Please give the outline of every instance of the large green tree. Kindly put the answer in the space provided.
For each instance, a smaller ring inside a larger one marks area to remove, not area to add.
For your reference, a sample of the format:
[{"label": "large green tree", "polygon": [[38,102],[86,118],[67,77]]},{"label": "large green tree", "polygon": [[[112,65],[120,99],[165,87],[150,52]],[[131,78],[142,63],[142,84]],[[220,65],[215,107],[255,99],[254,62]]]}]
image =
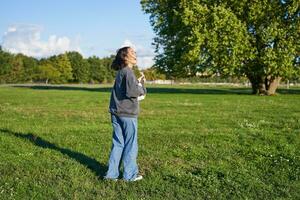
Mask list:
[{"label": "large green tree", "polygon": [[38,72],[36,78],[36,80],[40,81],[44,81],[47,85],[50,82],[58,82],[60,79],[61,74],[58,70],[58,69],[54,67],[50,61],[46,60],[45,60],[41,62],[40,63],[38,66]]},{"label": "large green tree", "polygon": [[23,65],[24,69],[23,82],[33,82],[37,75],[38,71],[38,63],[37,59],[23,55]]},{"label": "large green tree", "polygon": [[54,68],[56,68],[60,74],[59,78],[52,81],[52,82],[57,83],[66,83],[71,80],[72,80],[73,75],[72,72],[72,67],[69,59],[66,53],[62,54],[60,54],[56,56],[56,55],[49,58],[49,60]]},{"label": "large green tree", "polygon": [[102,59],[99,58],[95,56],[92,56],[87,59],[88,62],[90,67],[90,82],[95,83],[105,83],[110,82],[113,80],[112,75],[112,71],[110,68],[111,63],[111,59],[106,58]]},{"label": "large green tree", "polygon": [[89,69],[89,64],[86,59],[84,59],[82,55],[80,53],[73,51],[71,52],[67,52],[67,55],[71,64],[73,75],[73,81],[79,83],[87,83],[89,80],[89,74],[90,76]]},{"label": "large green tree", "polygon": [[107,70],[106,77],[106,82],[109,82],[110,83],[114,81],[116,71],[111,68],[111,65],[115,57],[115,55],[110,55],[112,56],[102,58],[101,61],[102,59],[102,64],[105,68]]},{"label": "large green tree", "polygon": [[141,0],[141,4],[144,12],[150,14],[150,21],[157,36],[153,39],[156,47],[156,65],[159,70],[165,73],[169,76],[181,77],[194,75],[198,72],[208,70],[225,75],[230,75],[247,76],[252,85],[253,93],[268,94],[274,94],[280,79],[300,75],[300,19],[299,0],[259,0],[255,1],[251,0]]},{"label": "large green tree", "polygon": [[16,54],[18,55],[14,55],[14,56],[10,63],[11,67],[11,72],[10,70],[9,76],[7,80],[11,83],[19,83],[24,82],[25,78],[26,80],[25,74],[26,76],[25,72],[23,60],[25,56],[21,54]]}]

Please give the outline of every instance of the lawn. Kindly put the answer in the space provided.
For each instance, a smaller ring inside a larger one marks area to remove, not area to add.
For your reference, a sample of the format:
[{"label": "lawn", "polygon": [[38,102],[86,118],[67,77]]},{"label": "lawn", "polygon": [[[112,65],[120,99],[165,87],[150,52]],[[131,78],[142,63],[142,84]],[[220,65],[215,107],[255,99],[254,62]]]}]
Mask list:
[{"label": "lawn", "polygon": [[139,118],[139,155],[138,160],[140,171],[145,177],[141,182],[128,183],[123,181],[114,182],[102,180],[106,170],[111,143],[111,127],[108,106],[110,94],[110,86],[20,86],[0,86],[0,199],[168,199],[300,199],[300,88],[280,89],[277,96],[260,96],[250,95],[250,88],[195,86],[148,86],[148,94],[145,100],[141,102],[141,112]]}]

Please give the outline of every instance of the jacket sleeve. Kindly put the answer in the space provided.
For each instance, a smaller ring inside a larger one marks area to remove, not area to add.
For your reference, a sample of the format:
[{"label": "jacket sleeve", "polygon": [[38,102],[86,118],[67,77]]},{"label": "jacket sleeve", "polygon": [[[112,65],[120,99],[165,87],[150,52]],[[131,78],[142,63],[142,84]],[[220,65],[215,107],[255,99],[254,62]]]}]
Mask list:
[{"label": "jacket sleeve", "polygon": [[128,71],[128,73],[126,75],[126,96],[129,98],[137,98],[139,96],[144,95],[146,91],[145,90],[144,86],[139,85],[139,84],[133,72],[132,71]]}]

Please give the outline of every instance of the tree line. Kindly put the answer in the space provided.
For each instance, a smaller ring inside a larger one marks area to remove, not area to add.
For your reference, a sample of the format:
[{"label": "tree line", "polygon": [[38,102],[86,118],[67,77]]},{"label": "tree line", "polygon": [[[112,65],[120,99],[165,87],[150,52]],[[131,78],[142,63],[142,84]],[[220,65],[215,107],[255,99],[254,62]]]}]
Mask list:
[{"label": "tree line", "polygon": [[115,73],[110,67],[112,61],[115,56],[101,58],[94,56],[85,59],[80,53],[74,51],[52,56],[47,58],[38,59],[19,53],[15,54],[5,51],[0,47],[0,83],[24,83],[33,82],[56,83],[104,83],[113,82]]},{"label": "tree line", "polygon": [[[101,58],[94,56],[84,58],[79,52],[73,51],[51,56],[47,58],[37,59],[20,53],[14,54],[4,50],[0,47],[0,84],[9,83],[49,83],[53,84],[76,83],[87,83],[91,84],[98,83],[112,83],[114,80],[116,72],[110,67],[115,55],[112,55],[107,57]],[[153,67],[146,69],[140,71],[137,65],[133,69],[136,76],[139,77],[141,71],[145,74],[147,80],[165,79],[165,75],[160,73]]]}]

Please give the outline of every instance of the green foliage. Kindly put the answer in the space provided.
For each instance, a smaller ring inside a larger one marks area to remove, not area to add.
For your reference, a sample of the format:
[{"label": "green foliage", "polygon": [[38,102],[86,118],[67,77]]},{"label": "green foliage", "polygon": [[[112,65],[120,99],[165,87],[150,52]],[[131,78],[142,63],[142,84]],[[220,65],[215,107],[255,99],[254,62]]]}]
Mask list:
[{"label": "green foliage", "polygon": [[139,155],[138,159],[139,171],[145,176],[141,182],[128,183],[121,180],[117,182],[103,181],[102,176],[106,173],[108,157],[111,147],[111,120],[107,109],[109,102],[111,85],[99,87],[87,86],[35,86],[29,87],[12,87],[0,86],[0,187],[1,199],[162,199],[194,199],[300,199],[300,139],[299,135],[300,125],[300,88],[280,89],[281,95],[260,97],[249,95],[249,88],[240,88],[185,86],[148,86],[147,98],[141,102],[141,113],[139,117]]},{"label": "green foliage", "polygon": [[72,79],[72,69],[71,64],[67,55],[68,54],[61,54],[57,56],[53,56],[48,60],[50,60],[54,68],[56,68],[60,75],[57,79],[53,80],[53,83],[66,83],[70,80]]},{"label": "green foliage", "polygon": [[22,54],[18,54],[14,55],[4,51],[0,50],[0,83],[15,83],[28,82],[32,82],[33,79],[35,75],[37,68],[37,60],[33,58],[29,57],[26,56]]},{"label": "green foliage", "polygon": [[159,73],[157,69],[154,67],[144,70],[143,71],[144,74],[147,80],[151,81],[158,80],[165,80],[166,78],[165,74]]},{"label": "green foliage", "polygon": [[259,82],[257,85],[263,86],[266,82],[264,89],[268,90],[272,82],[277,78],[290,78],[300,75],[300,68],[299,63],[300,55],[299,51],[300,47],[300,12],[298,0],[278,1],[265,0],[259,1],[242,0],[238,1],[234,0],[217,1],[195,0],[164,0],[160,1],[152,0],[142,0],[141,4],[144,11],[150,14],[150,21],[157,36],[154,41],[158,55],[156,58],[157,69],[171,77],[181,77],[192,76],[207,69],[226,75],[247,76],[252,83]]},{"label": "green foliage", "polygon": [[94,83],[96,82],[97,83],[106,82],[106,78],[108,74],[107,73],[107,68],[104,66],[99,58],[95,56],[93,56],[87,59],[88,62],[90,67],[90,75],[91,79],[90,81]]},{"label": "green foliage", "polygon": [[0,45],[0,83],[25,83],[30,82],[63,83],[110,83],[114,81],[115,71],[110,68],[111,64],[115,56],[113,55],[109,57],[99,58],[95,56],[85,59],[79,52],[67,52],[63,54],[56,55],[38,60],[32,57],[29,57],[22,54],[12,54],[3,50]]},{"label": "green foliage", "polygon": [[133,66],[133,70],[136,77],[138,78],[142,75],[141,72],[145,75],[146,79],[150,81],[157,80],[165,80],[166,78],[164,74],[157,72],[159,71],[155,68],[154,67],[142,70],[139,70],[138,66]]},{"label": "green foliage", "polygon": [[18,55],[14,55],[14,56],[10,64],[11,64],[11,69],[9,75],[8,81],[11,83],[15,82],[19,82],[23,81],[24,72],[23,59],[22,60],[23,56],[20,54],[16,54]]},{"label": "green foliage", "polygon": [[0,48],[0,83],[4,83],[8,82],[9,76],[9,72],[10,74],[11,68],[12,68],[10,63],[13,58],[13,56],[9,53],[2,50],[1,45]]},{"label": "green foliage", "polygon": [[114,81],[115,75],[116,72],[112,69],[111,68],[111,63],[112,63],[115,56],[113,55],[109,56],[111,57],[105,57],[101,59],[102,65],[106,71],[106,73],[105,82],[110,83],[112,83]]},{"label": "green foliage", "polygon": [[41,80],[45,81],[46,85],[49,81],[52,82],[57,82],[59,80],[61,73],[48,61],[49,62],[44,62],[38,66],[38,74],[36,78],[39,80]]},{"label": "green foliage", "polygon": [[90,67],[88,62],[87,60],[83,58],[81,54],[77,52],[68,52],[67,55],[71,64],[73,75],[73,81],[79,83],[88,83],[89,79],[90,72],[89,71]]},{"label": "green foliage", "polygon": [[35,58],[26,56],[23,56],[24,75],[24,78],[22,82],[33,82],[36,76],[37,76],[38,70],[38,62]]},{"label": "green foliage", "polygon": [[101,59],[95,56],[92,56],[87,59],[88,62],[90,67],[90,82],[95,83],[109,83],[113,82],[115,74],[114,70],[112,70],[110,66],[115,56],[105,57]]}]

